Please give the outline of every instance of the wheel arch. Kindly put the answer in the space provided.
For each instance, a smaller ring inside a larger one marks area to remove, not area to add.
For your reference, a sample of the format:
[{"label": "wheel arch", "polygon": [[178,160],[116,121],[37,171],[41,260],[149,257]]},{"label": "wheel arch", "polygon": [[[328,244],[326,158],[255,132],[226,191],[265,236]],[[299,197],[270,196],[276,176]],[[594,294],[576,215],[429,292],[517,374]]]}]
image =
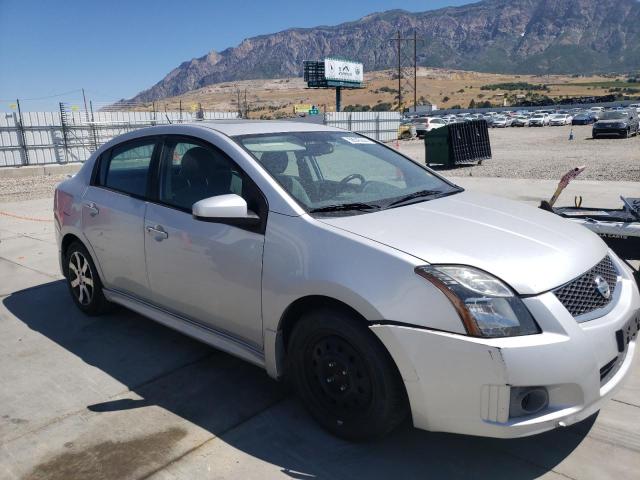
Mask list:
[{"label": "wheel arch", "polygon": [[[272,339],[266,341],[273,340],[272,347],[275,351],[270,356],[273,360],[273,364],[269,365],[270,361],[267,361],[267,371],[273,378],[281,378],[286,376],[287,351],[287,347],[291,334],[297,323],[305,313],[320,308],[329,308],[348,313],[355,320],[368,328],[372,325],[372,321],[354,307],[343,301],[333,297],[325,295],[309,295],[297,299],[288,306],[283,313],[279,322],[277,331]],[[374,341],[380,342],[389,355],[389,357],[399,375],[400,371],[396,362],[388,348],[375,333],[369,330]]]},{"label": "wheel arch", "polygon": [[342,301],[329,296],[319,295],[309,295],[296,300],[285,309],[282,316],[277,330],[282,333],[282,344],[283,352],[286,356],[286,351],[291,332],[304,313],[321,308],[328,308],[342,311],[351,315],[357,321],[368,326],[369,322],[365,317],[353,307]]},{"label": "wheel arch", "polygon": [[104,278],[102,272],[100,264],[97,261],[96,257],[90,244],[86,241],[76,232],[71,231],[63,234],[60,243],[60,264],[63,276],[66,278],[66,270],[65,265],[66,257],[66,253],[70,245],[76,241],[84,246],[90,256],[97,271],[97,273],[101,280]]}]

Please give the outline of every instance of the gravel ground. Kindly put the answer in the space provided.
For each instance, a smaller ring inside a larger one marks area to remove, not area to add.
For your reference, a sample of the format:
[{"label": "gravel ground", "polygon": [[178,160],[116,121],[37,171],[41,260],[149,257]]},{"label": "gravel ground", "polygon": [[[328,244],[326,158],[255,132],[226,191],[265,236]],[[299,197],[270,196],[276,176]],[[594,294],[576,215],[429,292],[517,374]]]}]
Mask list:
[{"label": "gravel ground", "polygon": [[5,178],[0,175],[0,203],[42,198],[52,198],[55,188],[59,183],[67,178],[67,174],[56,174],[54,175],[42,175],[28,176],[16,178]]},{"label": "gravel ground", "polygon": [[[628,139],[608,138],[591,139],[591,126],[573,126],[574,140],[568,141],[571,126],[560,127],[490,129],[490,136],[493,158],[478,166],[464,167],[446,171],[446,176],[466,176],[546,179],[558,179],[570,169],[577,166],[586,165],[586,170],[579,176],[580,180],[640,181],[640,136]],[[417,161],[425,163],[424,143],[420,140],[400,141],[400,151]]]}]

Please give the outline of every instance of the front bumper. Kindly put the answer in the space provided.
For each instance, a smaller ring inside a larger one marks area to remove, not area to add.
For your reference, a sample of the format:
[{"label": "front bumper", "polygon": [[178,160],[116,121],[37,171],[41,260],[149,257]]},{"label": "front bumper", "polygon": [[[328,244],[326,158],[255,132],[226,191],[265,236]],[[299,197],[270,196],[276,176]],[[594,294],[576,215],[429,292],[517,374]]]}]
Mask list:
[{"label": "front bumper", "polygon": [[592,132],[594,136],[603,135],[614,135],[623,136],[627,132],[627,128],[594,128]]},{"label": "front bumper", "polygon": [[[385,324],[371,327],[390,352],[404,380],[411,407],[415,427],[427,430],[501,438],[523,437],[579,422],[596,412],[618,390],[629,373],[636,347],[635,339],[626,346],[624,353],[619,352],[616,333],[631,321],[640,321],[640,293],[626,265],[620,285],[621,293],[616,306],[604,316],[586,323],[578,323],[551,292],[523,300],[544,332],[537,335],[496,339],[484,339],[411,327]],[[534,415],[509,418],[510,388],[544,386],[549,391],[549,407]],[[601,373],[615,359],[616,365],[602,380]]]}]

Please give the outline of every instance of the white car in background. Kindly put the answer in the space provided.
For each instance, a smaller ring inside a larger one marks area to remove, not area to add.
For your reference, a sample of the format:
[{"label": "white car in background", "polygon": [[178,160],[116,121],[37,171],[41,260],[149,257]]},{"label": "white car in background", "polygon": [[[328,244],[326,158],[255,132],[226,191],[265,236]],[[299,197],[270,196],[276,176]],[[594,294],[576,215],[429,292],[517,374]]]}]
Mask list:
[{"label": "white car in background", "polygon": [[549,124],[550,119],[549,118],[549,114],[545,113],[536,113],[530,118],[529,122],[529,126],[534,127],[542,127]]},{"label": "white car in background", "polygon": [[513,119],[509,116],[508,116],[498,115],[500,116],[495,116],[491,125],[494,128],[502,128],[511,127],[513,123]]},{"label": "white car in background", "polygon": [[424,138],[426,133],[433,130],[448,125],[442,118],[436,117],[417,117],[410,120],[415,128],[417,138]]},{"label": "white car in background", "polygon": [[633,103],[635,104],[630,104],[627,108],[631,109],[635,109],[637,113],[640,113],[640,103]]},{"label": "white car in background", "polygon": [[570,125],[573,119],[572,115],[566,114],[555,114],[550,116],[549,121],[549,125],[552,126],[559,126]]}]

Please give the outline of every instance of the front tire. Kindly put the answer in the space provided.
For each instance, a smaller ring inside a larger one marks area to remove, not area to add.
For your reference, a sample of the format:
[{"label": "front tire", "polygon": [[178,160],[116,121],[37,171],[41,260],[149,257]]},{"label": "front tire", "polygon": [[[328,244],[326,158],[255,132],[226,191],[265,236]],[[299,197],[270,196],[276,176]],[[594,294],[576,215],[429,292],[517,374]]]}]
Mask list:
[{"label": "front tire", "polygon": [[97,272],[96,268],[88,251],[80,242],[74,242],[68,248],[65,255],[65,274],[69,291],[77,307],[87,315],[94,316],[102,314],[108,311],[111,305],[104,296],[102,284]]},{"label": "front tire", "polygon": [[321,309],[304,315],[296,325],[288,343],[288,366],[293,386],[312,416],[327,430],[339,437],[356,441],[382,437],[391,432],[407,418],[409,412],[406,394],[402,380],[387,350],[369,329],[348,313],[339,310]]}]

